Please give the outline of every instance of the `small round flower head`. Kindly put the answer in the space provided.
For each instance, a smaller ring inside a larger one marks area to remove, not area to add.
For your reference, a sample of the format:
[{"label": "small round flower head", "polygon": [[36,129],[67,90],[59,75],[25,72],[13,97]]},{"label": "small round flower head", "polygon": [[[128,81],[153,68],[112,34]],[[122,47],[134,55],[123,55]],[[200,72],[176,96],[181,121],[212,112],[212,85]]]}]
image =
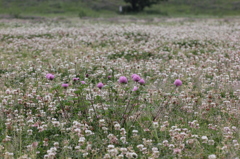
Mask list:
[{"label": "small round flower head", "polygon": [[119,83],[121,83],[126,84],[128,81],[126,77],[125,76],[121,76],[119,79]]},{"label": "small round flower head", "polygon": [[134,86],[135,87],[131,90],[133,91],[137,91],[138,89],[138,87]]},{"label": "small round flower head", "polygon": [[174,154],[180,154],[181,153],[181,149],[177,148],[176,147],[173,151]]},{"label": "small round flower head", "polygon": [[81,81],[82,84],[86,84],[86,82],[85,81]]},{"label": "small round flower head", "polygon": [[136,75],[138,74],[132,74],[131,77],[132,78]]},{"label": "small round flower head", "polygon": [[80,79],[78,78],[73,78],[73,81],[78,81]]},{"label": "small round flower head", "polygon": [[180,79],[176,79],[174,83],[174,85],[179,86],[183,85],[182,84],[182,81]]},{"label": "small round flower head", "polygon": [[46,77],[47,79],[52,80],[54,79],[54,75],[49,73],[46,75]]},{"label": "small round flower head", "polygon": [[64,88],[66,88],[70,85],[66,83],[62,84],[63,89]]},{"label": "small round flower head", "polygon": [[208,159],[216,159],[217,158],[215,154],[212,154],[208,156]]},{"label": "small round flower head", "polygon": [[99,89],[103,89],[101,88],[105,85],[101,82],[97,84],[97,86]]},{"label": "small round flower head", "polygon": [[135,75],[131,78],[135,81],[137,82],[142,78],[138,75]]},{"label": "small round flower head", "polygon": [[109,75],[107,78],[109,79],[107,80],[109,80],[113,77]]},{"label": "small round flower head", "polygon": [[142,85],[146,84],[145,83],[145,80],[144,79],[140,79],[138,82]]}]

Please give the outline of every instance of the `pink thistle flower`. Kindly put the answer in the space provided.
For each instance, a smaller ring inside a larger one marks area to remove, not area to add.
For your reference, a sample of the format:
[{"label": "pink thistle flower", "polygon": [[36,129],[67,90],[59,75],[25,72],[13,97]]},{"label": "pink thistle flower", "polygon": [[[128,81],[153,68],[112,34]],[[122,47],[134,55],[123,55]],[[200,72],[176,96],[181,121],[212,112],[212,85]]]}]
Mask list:
[{"label": "pink thistle flower", "polygon": [[101,82],[97,84],[97,86],[99,89],[103,89],[101,88],[105,85]]},{"label": "pink thistle flower", "polygon": [[141,79],[137,82],[140,83],[142,85],[146,84],[145,83],[145,80],[143,79]]},{"label": "pink thistle flower", "polygon": [[138,89],[138,87],[134,86],[135,87],[131,90],[133,91],[137,91]]},{"label": "pink thistle flower", "polygon": [[121,76],[119,79],[119,83],[121,83],[126,84],[128,81],[126,77],[125,76]]},{"label": "pink thistle flower", "polygon": [[47,79],[52,80],[54,79],[54,75],[49,73],[46,75],[46,77]]},{"label": "pink thistle flower", "polygon": [[78,81],[80,79],[78,78],[73,78],[73,81]]},{"label": "pink thistle flower", "polygon": [[62,84],[63,89],[64,88],[66,88],[70,85],[66,83]]},{"label": "pink thistle flower", "polygon": [[180,79],[176,79],[174,83],[174,85],[178,86],[177,87],[182,85],[182,81]]},{"label": "pink thistle flower", "polygon": [[132,74],[131,77],[132,78],[136,75],[138,74]]},{"label": "pink thistle flower", "polygon": [[134,74],[131,76],[133,80],[137,82],[141,79],[139,75],[135,74]]},{"label": "pink thistle flower", "polygon": [[82,84],[86,84],[86,82],[85,81],[81,81]]}]

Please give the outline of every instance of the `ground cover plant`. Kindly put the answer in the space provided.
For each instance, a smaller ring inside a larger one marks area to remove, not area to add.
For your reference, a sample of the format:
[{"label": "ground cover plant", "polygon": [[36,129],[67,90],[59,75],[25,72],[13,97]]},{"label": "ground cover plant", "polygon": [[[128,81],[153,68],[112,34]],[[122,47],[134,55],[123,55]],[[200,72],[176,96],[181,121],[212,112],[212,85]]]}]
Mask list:
[{"label": "ground cover plant", "polygon": [[239,145],[240,139],[239,128],[240,66],[239,60],[240,52],[240,24],[239,19],[232,19],[228,21],[209,19],[200,19],[193,21],[174,19],[169,19],[162,22],[143,23],[108,23],[92,22],[81,20],[73,22],[57,22],[47,21],[41,22],[21,20],[0,21],[0,145],[0,158],[9,159],[13,158],[26,159],[32,158],[59,159],[94,158],[146,158],[150,159],[159,158],[207,158],[211,159],[220,158],[236,158],[240,157]]}]

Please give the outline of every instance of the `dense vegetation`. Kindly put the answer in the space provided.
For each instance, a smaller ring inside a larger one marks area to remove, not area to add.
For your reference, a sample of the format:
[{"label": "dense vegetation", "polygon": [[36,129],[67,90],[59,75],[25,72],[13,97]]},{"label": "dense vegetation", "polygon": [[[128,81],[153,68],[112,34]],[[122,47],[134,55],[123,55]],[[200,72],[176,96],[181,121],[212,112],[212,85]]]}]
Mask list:
[{"label": "dense vegetation", "polygon": [[[24,2],[19,0],[0,0],[0,14],[10,14],[16,17],[20,17],[22,15],[59,15],[78,15],[81,17],[87,16],[90,17],[96,17],[110,15],[117,15],[119,11],[119,6],[125,6],[129,5],[129,4],[119,0],[94,0],[90,1],[86,0],[25,0]],[[235,0],[227,0],[229,1],[221,0],[169,0],[166,2],[162,2],[156,5],[154,5],[150,8],[146,8],[141,14],[161,15],[165,16],[188,15],[215,15],[219,16],[228,15],[240,15],[240,3]]]},{"label": "dense vegetation", "polygon": [[162,0],[124,0],[125,2],[130,4],[132,6],[130,7],[131,11],[137,12],[135,11],[139,12],[144,10],[144,8],[149,7],[153,6],[152,5],[160,3]]},{"label": "dense vegetation", "polygon": [[239,131],[240,119],[240,65],[239,60],[240,36],[239,19],[232,19],[226,22],[221,19],[199,19],[195,21],[183,20],[179,23],[178,18],[159,23],[142,23],[122,24],[94,22],[77,18],[73,20],[69,18],[67,22],[63,21],[40,21],[25,19],[0,20],[0,159],[77,159],[81,158],[108,159],[129,159],[133,158],[146,159],[218,159],[237,159],[240,155],[240,135]]}]

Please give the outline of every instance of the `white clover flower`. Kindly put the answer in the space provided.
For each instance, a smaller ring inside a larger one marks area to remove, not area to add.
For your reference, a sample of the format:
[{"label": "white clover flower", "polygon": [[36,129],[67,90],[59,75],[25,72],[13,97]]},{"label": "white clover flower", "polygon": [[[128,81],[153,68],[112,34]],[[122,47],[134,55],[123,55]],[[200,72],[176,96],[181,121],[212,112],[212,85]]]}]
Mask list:
[{"label": "white clover flower", "polygon": [[109,156],[116,157],[118,153],[118,150],[114,148],[113,149],[109,149],[108,152],[108,153],[111,155]]},{"label": "white clover flower", "polygon": [[152,150],[153,151],[158,151],[158,148],[157,147],[153,147]]},{"label": "white clover flower", "polygon": [[88,152],[84,152],[86,153],[83,153],[83,157],[87,157],[88,156]]},{"label": "white clover flower", "polygon": [[118,123],[114,125],[115,130],[120,130],[121,127],[119,123]]},{"label": "white clover flower", "polygon": [[75,149],[78,150],[82,147],[80,146],[75,146]]},{"label": "white clover flower", "polygon": [[126,143],[126,137],[121,137],[120,140],[121,141],[124,143]]},{"label": "white clover flower", "polygon": [[208,137],[206,136],[202,136],[201,139],[203,140],[202,143],[207,143],[208,139]]},{"label": "white clover flower", "polygon": [[144,148],[144,145],[140,144],[141,145],[137,145],[137,148],[141,150]]},{"label": "white clover flower", "polygon": [[88,136],[94,134],[91,130],[85,130],[86,135]]},{"label": "white clover flower", "polygon": [[105,154],[104,157],[104,159],[111,159],[111,156],[109,154]]},{"label": "white clover flower", "polygon": [[215,141],[214,143],[214,140],[208,140],[208,145],[214,145]]},{"label": "white clover flower", "polygon": [[117,159],[123,159],[124,158],[124,154],[119,154],[117,157]]},{"label": "white clover flower", "polygon": [[128,150],[126,149],[128,148],[120,148],[120,151],[124,154],[126,154]]},{"label": "white clover flower", "polygon": [[138,130],[133,130],[132,132],[135,134],[139,133],[138,132]]},{"label": "white clover flower", "polygon": [[85,142],[85,137],[80,137],[78,141],[80,144],[84,144]]},{"label": "white clover flower", "polygon": [[175,148],[175,145],[174,144],[170,144],[168,145],[169,149],[171,149]]},{"label": "white clover flower", "polygon": [[216,159],[217,158],[215,154],[212,154],[208,156],[208,159]]},{"label": "white clover flower", "polygon": [[113,145],[108,145],[108,149],[112,149],[116,147]]},{"label": "white clover flower", "polygon": [[163,143],[164,146],[168,146],[168,140],[164,140]]},{"label": "white clover flower", "polygon": [[153,126],[154,128],[158,128],[159,126],[158,122],[153,122]]}]

